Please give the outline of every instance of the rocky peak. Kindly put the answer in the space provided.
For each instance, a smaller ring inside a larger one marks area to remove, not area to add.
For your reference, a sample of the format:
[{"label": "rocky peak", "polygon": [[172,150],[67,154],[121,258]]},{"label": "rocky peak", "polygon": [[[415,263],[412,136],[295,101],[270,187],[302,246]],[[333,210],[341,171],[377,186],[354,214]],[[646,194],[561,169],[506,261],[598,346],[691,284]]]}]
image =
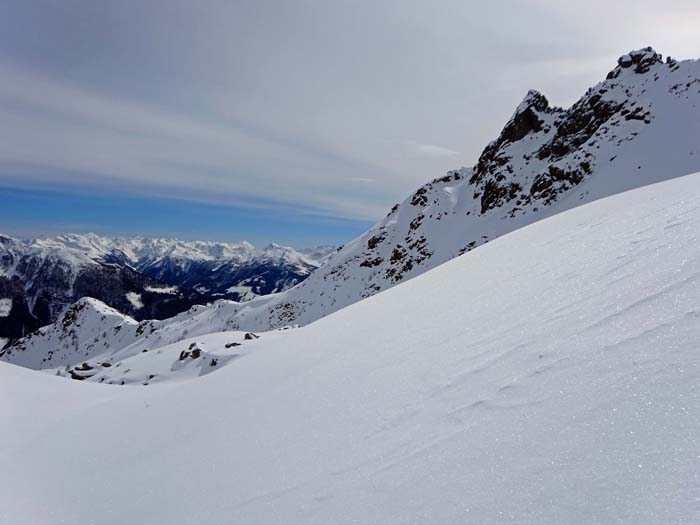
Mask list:
[{"label": "rocky peak", "polygon": [[[476,185],[483,184],[492,187],[494,182],[502,182],[506,177],[500,173],[503,167],[507,165],[509,158],[502,153],[507,145],[520,141],[529,135],[541,132],[548,133],[551,127],[546,116],[559,112],[559,108],[550,108],[549,103],[545,96],[535,90],[530,90],[517,107],[513,115],[504,127],[498,138],[487,146],[482,153],[475,167],[470,183]],[[494,202],[487,197],[490,193],[486,192],[486,197],[482,204],[482,212],[490,208]],[[488,183],[490,176],[496,177],[494,181]],[[506,196],[510,190],[505,189],[503,195]]]},{"label": "rocky peak", "polygon": [[530,90],[518,106],[513,116],[503,129],[497,142],[502,143],[506,141],[513,142],[520,140],[530,133],[542,130],[543,121],[538,114],[549,111],[549,104],[545,96],[535,90]]},{"label": "rocky peak", "polygon": [[545,96],[537,90],[532,89],[531,88],[517,107],[512,118],[514,118],[518,115],[528,110],[532,110],[540,112],[547,110],[549,107],[549,103]]},{"label": "rocky peak", "polygon": [[658,53],[651,47],[646,47],[641,49],[632,51],[618,58],[618,66],[609,73],[607,77],[608,80],[616,78],[625,70],[633,71],[636,74],[643,74],[649,71],[654,64],[663,64],[662,55]]},{"label": "rocky peak", "polygon": [[[618,145],[625,141],[634,140],[644,125],[650,124],[654,117],[646,92],[650,83],[656,82],[662,73],[659,66],[671,73],[678,69],[678,63],[670,59],[664,67],[661,54],[648,47],[624,55],[618,59],[618,65],[605,80],[589,90],[573,106],[566,110],[550,107],[546,98],[538,91],[529,91],[497,139],[485,148],[469,180],[474,189],[473,195],[480,200],[480,213],[484,214],[512,202],[507,211],[510,217],[523,212],[524,207],[538,201],[544,205],[552,203],[562,193],[577,185],[594,170],[600,143],[613,142]],[[652,75],[646,75],[653,67],[657,71]]]}]

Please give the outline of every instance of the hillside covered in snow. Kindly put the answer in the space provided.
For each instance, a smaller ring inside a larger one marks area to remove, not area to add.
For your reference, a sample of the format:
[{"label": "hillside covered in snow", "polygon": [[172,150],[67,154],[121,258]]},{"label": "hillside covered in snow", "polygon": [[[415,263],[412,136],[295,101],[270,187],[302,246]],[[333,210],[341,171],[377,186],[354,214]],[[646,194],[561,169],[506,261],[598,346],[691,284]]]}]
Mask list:
[{"label": "hillside covered in snow", "polygon": [[[359,523],[692,523],[697,521],[700,455],[700,362],[698,358],[700,286],[700,174],[669,180],[587,204],[514,231],[400,285],[301,328],[244,337],[237,333],[194,335],[194,341],[119,357],[141,373],[142,358],[175,374],[188,367],[189,378],[229,349],[238,355],[213,372],[191,380],[122,387],[67,380],[0,362],[0,415],[9,430],[0,433],[0,471],[7,482],[0,493],[0,522],[17,525],[43,523]],[[140,325],[112,315],[109,326],[132,332]],[[211,330],[218,330],[211,309],[206,309]],[[122,369],[111,377],[134,377]]]}]

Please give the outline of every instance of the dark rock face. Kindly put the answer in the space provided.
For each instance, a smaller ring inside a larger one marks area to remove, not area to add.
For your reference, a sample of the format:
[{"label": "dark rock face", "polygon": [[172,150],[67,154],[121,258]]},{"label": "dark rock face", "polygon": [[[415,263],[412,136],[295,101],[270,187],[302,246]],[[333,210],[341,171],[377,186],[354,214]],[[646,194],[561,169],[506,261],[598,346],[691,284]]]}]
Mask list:
[{"label": "dark rock face", "polygon": [[[623,56],[618,59],[618,66],[607,75],[607,79],[613,79],[619,77],[622,70],[632,68],[635,73],[640,74],[647,73],[653,65],[663,63],[661,54],[657,53],[650,46],[642,49],[633,51]],[[668,63],[675,66],[669,59]]]},{"label": "dark rock face", "polygon": [[506,141],[515,142],[522,139],[528,134],[532,132],[539,132],[542,128],[543,122],[538,115],[549,110],[549,104],[547,99],[540,93],[534,90],[530,90],[526,96],[523,102],[512,119],[508,122],[502,131],[497,142],[501,144]]},{"label": "dark rock face", "polygon": [[[254,260],[247,262],[230,261],[223,264],[219,261],[194,261],[187,264],[167,257],[138,269],[144,274],[167,284],[198,290],[210,297],[219,299],[224,298],[237,301],[246,300],[244,289],[255,295],[266,295],[283,291],[303,281],[317,267],[310,264],[298,265],[286,265],[277,261],[266,261]],[[238,290],[236,286],[243,287]]]},{"label": "dark rock face", "polygon": [[[15,340],[55,320],[65,308],[83,297],[93,297],[138,320],[149,319],[165,319],[186,310],[196,304],[204,304],[211,302],[211,298],[195,291],[186,289],[166,294],[153,291],[163,287],[163,283],[128,268],[96,263],[86,265],[72,266],[59,259],[41,259],[37,257],[26,257],[19,260],[13,278],[0,276],[0,299],[12,299],[12,306],[8,316],[0,316],[0,337]],[[142,306],[138,307],[129,300],[128,294],[135,294]]]},{"label": "dark rock face", "polygon": [[558,195],[570,189],[580,183],[584,179],[582,174],[579,170],[566,171],[551,165],[547,173],[537,176],[530,189],[530,195],[535,199],[541,200],[545,205],[554,201]]},{"label": "dark rock face", "polygon": [[[0,317],[0,337],[12,340],[20,338],[42,326],[42,322],[37,316],[33,315],[28,304],[27,304],[22,283],[19,278],[15,277],[10,278],[4,277],[0,277],[0,297],[10,301],[11,306],[9,309],[8,315]],[[45,314],[43,303],[39,309],[41,314]],[[0,344],[0,350],[4,345]]]},{"label": "dark rock face", "polygon": [[[124,313],[138,320],[151,319],[164,319],[186,310],[196,304],[205,304],[211,301],[208,297],[195,291],[186,289],[170,294],[160,293],[152,291],[163,287],[163,283],[143,275],[131,269],[100,265],[95,265],[84,269],[78,273],[73,288],[72,302],[84,297],[93,297]],[[137,294],[143,306],[138,308],[127,298],[129,293]]]},{"label": "dark rock face", "polygon": [[[663,63],[661,56],[649,47],[621,57],[616,68],[609,74],[607,80],[592,88],[568,110],[550,107],[546,97],[535,91],[529,92],[497,139],[484,149],[469,181],[474,188],[474,196],[481,199],[481,214],[500,208],[505,204],[516,200],[515,209],[510,212],[512,216],[519,208],[537,201],[545,205],[554,202],[558,196],[577,185],[593,172],[594,154],[580,149],[586,145],[594,147],[595,143],[622,120],[633,121],[649,124],[653,117],[651,108],[635,101],[620,76],[625,69],[640,75],[649,74],[652,68]],[[532,154],[514,155],[514,144],[525,140],[535,134],[541,146]],[[542,167],[540,173],[523,177],[518,172],[537,160]]]},{"label": "dark rock face", "polygon": [[484,214],[490,209],[498,207],[501,203],[510,201],[514,199],[522,189],[518,183],[511,182],[503,184],[500,184],[493,179],[490,179],[485,182],[481,199],[481,213]]},{"label": "dark rock face", "polygon": [[531,133],[550,132],[550,127],[545,122],[545,116],[555,115],[563,111],[557,108],[551,108],[546,98],[537,91],[531,90],[525,97],[510,120],[505,126],[499,137],[485,148],[481,155],[469,181],[475,189],[475,197],[481,197],[481,214],[498,207],[517,198],[521,193],[523,189],[520,183],[508,180],[515,169],[510,163],[513,159],[504,150],[505,146],[521,140]]}]

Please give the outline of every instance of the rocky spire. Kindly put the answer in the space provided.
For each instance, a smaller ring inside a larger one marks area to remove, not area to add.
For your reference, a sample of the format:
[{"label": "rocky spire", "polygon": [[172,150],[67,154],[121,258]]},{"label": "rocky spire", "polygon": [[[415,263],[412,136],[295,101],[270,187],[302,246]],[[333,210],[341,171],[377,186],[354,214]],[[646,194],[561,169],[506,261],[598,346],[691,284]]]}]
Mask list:
[{"label": "rocky spire", "polygon": [[654,64],[663,64],[662,55],[658,53],[651,47],[648,47],[632,51],[618,58],[618,66],[607,75],[607,79],[612,79],[616,78],[625,70],[630,70],[637,74],[643,74],[649,71]]}]

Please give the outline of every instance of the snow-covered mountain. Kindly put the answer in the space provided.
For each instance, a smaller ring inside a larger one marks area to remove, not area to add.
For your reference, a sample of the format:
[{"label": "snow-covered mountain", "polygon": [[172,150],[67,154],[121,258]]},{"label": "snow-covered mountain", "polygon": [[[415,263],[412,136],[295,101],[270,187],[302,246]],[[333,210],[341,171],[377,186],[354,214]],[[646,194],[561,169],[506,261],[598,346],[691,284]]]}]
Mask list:
[{"label": "snow-covered mountain", "polygon": [[52,245],[0,236],[0,303],[7,306],[0,309],[0,338],[17,338],[55,320],[67,306],[84,296],[96,297],[120,311],[128,313],[139,318],[167,318],[187,309],[194,304],[204,304],[212,299],[196,291],[169,286],[158,280],[145,275],[127,266],[120,266],[99,260],[76,248]]},{"label": "snow-covered mountain", "polygon": [[321,259],[335,249],[323,246],[304,255],[292,248],[272,244],[260,250],[249,243],[224,243],[138,238],[108,238],[90,234],[70,234],[51,238],[20,240],[0,235],[0,338],[17,338],[55,320],[68,305],[85,296],[97,298],[122,312],[140,319],[167,318],[187,309],[194,304],[205,304],[221,297],[243,301],[262,295],[283,291],[297,284],[323,263]]},{"label": "snow-covered mountain", "polygon": [[285,293],[260,299],[231,308],[232,329],[263,330],[290,324],[305,324],[420,274],[497,237],[538,220],[589,201],[654,182],[700,170],[700,61],[665,60],[650,47],[623,55],[605,80],[590,89],[569,109],[553,108],[542,94],[532,91],[525,96],[497,139],[486,147],[474,167],[458,169],[421,187],[400,204],[396,205],[380,223],[330,257],[324,266],[304,282]]},{"label": "snow-covered mountain", "polygon": [[[112,384],[149,384],[162,381],[188,378],[207,374],[248,352],[260,335],[240,332],[227,332],[220,334],[208,334],[204,324],[194,329],[188,323],[176,323],[165,329],[160,328],[157,321],[138,322],[97,300],[84,297],[65,311],[56,323],[28,336],[26,341],[31,345],[34,337],[40,337],[44,348],[40,351],[25,352],[23,345],[13,346],[0,353],[6,360],[23,367],[38,369],[73,379]],[[267,333],[265,339],[274,338],[277,334]],[[147,342],[147,346],[139,343]]]},{"label": "snow-covered mountain", "polygon": [[263,248],[258,248],[246,241],[231,243],[204,241],[189,241],[138,237],[126,238],[101,237],[94,234],[69,234],[50,238],[31,240],[33,245],[57,249],[76,249],[94,260],[132,268],[146,275],[171,285],[198,290],[203,293],[243,302],[257,296],[280,292],[292,287],[307,277],[313,270],[322,265],[325,258],[336,250],[333,246],[323,246],[301,250],[272,243]]},{"label": "snow-covered mountain", "polygon": [[[551,107],[543,95],[529,91],[497,139],[485,148],[475,167],[459,169],[428,183],[393,208],[381,222],[328,257],[325,264],[298,285],[286,291],[245,302],[219,302],[208,309],[196,309],[155,325],[169,332],[180,323],[208,326],[213,330],[265,331],[292,325],[304,325],[418,275],[513,230],[584,203],[633,188],[700,170],[700,60],[664,61],[651,47],[623,55],[606,79],[587,91],[570,109]],[[31,341],[18,344],[28,352],[43,352],[47,346],[40,335]],[[141,343],[130,343],[147,349],[149,343],[143,336]]]},{"label": "snow-covered mountain", "polygon": [[700,406],[700,322],[700,174],[641,188],[582,206],[508,234],[405,283],[306,326],[241,341],[238,334],[212,334],[177,344],[168,364],[161,363],[173,350],[157,346],[109,368],[111,381],[147,372],[146,359],[161,373],[200,375],[229,341],[243,343],[229,363],[198,379],[124,388],[70,381],[0,362],[0,421],[0,472],[8,481],[0,492],[0,522],[13,524],[64,523],[157,523],[695,523],[698,518]]},{"label": "snow-covered mountain", "polygon": [[700,60],[665,60],[650,47],[623,55],[605,80],[590,89],[570,109],[551,107],[543,94],[529,91],[497,139],[487,146],[473,168],[461,168],[427,184],[392,209],[380,223],[327,259],[326,264],[301,284],[283,293],[229,307],[231,329],[264,330],[291,324],[307,324],[337,310],[418,275],[499,236],[556,213],[601,197],[700,170]]}]

